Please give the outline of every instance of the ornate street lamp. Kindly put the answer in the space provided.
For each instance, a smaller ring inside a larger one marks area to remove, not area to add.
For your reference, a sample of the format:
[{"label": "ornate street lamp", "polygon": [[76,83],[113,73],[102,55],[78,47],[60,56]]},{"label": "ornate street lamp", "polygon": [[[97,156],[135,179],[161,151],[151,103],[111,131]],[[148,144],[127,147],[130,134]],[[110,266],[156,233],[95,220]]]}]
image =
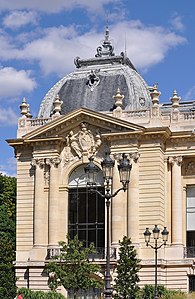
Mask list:
[{"label": "ornate street lamp", "polygon": [[111,159],[110,154],[106,152],[106,156],[101,163],[104,181],[105,181],[105,194],[103,194],[94,188],[96,184],[96,175],[99,169],[93,162],[93,158],[89,158],[90,162],[86,165],[85,170],[86,175],[87,173],[88,180],[88,184],[90,188],[90,192],[94,192],[100,195],[104,199],[106,200],[107,222],[107,237],[106,260],[105,283],[105,288],[104,292],[105,298],[110,299],[112,296],[111,280],[110,269],[110,238],[109,217],[110,199],[116,196],[121,190],[126,191],[127,189],[130,178],[130,173],[132,166],[129,160],[125,154],[123,154],[119,164],[118,169],[120,177],[120,181],[123,187],[122,187],[117,190],[112,194],[111,191],[111,185],[113,178],[113,170],[115,163],[115,161]]},{"label": "ornate street lamp", "polygon": [[151,233],[147,227],[144,233],[145,241],[146,242],[146,246],[150,246],[151,248],[155,250],[155,284],[154,299],[156,299],[158,298],[157,285],[157,255],[158,249],[160,249],[163,245],[165,246],[167,242],[168,238],[168,236],[169,232],[168,232],[166,227],[164,227],[164,228],[161,234],[162,234],[162,239],[163,243],[162,244],[158,246],[158,241],[160,233],[160,229],[159,229],[156,224],[153,230],[152,229],[153,235],[153,236],[155,243],[153,247],[150,243],[150,239]]}]

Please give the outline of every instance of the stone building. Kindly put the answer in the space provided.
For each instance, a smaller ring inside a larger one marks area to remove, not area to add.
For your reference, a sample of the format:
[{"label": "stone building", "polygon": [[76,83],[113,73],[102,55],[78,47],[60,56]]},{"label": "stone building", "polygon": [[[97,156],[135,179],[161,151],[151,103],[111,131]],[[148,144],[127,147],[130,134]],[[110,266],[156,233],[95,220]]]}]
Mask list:
[{"label": "stone building", "polygon": [[[105,38],[93,59],[75,59],[76,70],[63,78],[52,87],[42,101],[37,118],[32,118],[29,106],[24,98],[20,107],[22,116],[18,120],[17,139],[7,141],[14,148],[17,161],[17,228],[16,269],[17,283],[18,287],[28,287],[32,289],[47,290],[47,277],[43,267],[58,249],[58,241],[65,240],[68,232],[71,236],[76,234],[87,244],[93,241],[101,254],[97,257],[103,266],[105,262],[104,249],[106,245],[105,202],[96,195],[91,198],[86,185],[86,177],[84,169],[89,157],[93,156],[95,164],[100,168],[105,152],[110,150],[112,158],[116,160],[113,179],[113,191],[121,187],[116,164],[124,152],[132,162],[131,178],[127,192],[121,192],[112,200],[110,216],[111,237],[110,244],[113,254],[111,260],[112,265],[116,265],[118,243],[124,235],[129,236],[137,250],[142,266],[140,273],[140,285],[154,282],[154,251],[146,246],[143,233],[146,227],[153,228],[156,223],[161,230],[166,226],[170,232],[167,245],[158,250],[158,283],[172,289],[191,290],[195,288],[194,260],[195,254],[195,128],[194,124],[195,114],[195,101],[182,101],[175,90],[168,103],[160,103],[160,93],[157,85],[149,87],[125,54],[115,55],[109,36],[109,32],[106,28]],[[104,190],[103,178],[100,171],[97,181],[98,190]]]}]

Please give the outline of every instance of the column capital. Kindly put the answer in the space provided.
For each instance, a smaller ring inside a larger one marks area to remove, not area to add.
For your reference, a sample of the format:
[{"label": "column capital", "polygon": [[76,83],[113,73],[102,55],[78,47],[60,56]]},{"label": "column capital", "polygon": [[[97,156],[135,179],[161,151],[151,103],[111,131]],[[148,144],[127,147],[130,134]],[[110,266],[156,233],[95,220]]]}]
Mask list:
[{"label": "column capital", "polygon": [[43,168],[45,164],[45,159],[43,158],[33,158],[31,162],[31,165],[35,167],[38,166],[41,168]]},{"label": "column capital", "polygon": [[61,162],[61,158],[57,157],[54,157],[50,158],[46,158],[46,165],[49,165],[51,167],[52,166],[57,167]]},{"label": "column capital", "polygon": [[132,153],[131,154],[130,152],[129,157],[133,162],[137,163],[140,157],[140,153],[136,152]]},{"label": "column capital", "polygon": [[[137,163],[140,156],[141,155],[137,152],[132,152],[130,153],[125,153],[125,154],[130,161],[132,162],[132,161],[136,163]],[[122,158],[123,153],[113,153],[113,157],[118,163]]]},{"label": "column capital", "polygon": [[182,156],[170,156],[168,159],[169,164],[174,165],[175,164],[179,166],[181,166],[183,160]]}]

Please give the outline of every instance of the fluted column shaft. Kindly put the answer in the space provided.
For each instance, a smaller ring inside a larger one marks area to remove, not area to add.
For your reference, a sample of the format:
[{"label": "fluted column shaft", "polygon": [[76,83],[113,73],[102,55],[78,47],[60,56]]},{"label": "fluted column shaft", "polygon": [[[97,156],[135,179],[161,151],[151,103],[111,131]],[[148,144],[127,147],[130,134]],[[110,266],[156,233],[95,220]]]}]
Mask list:
[{"label": "fluted column shaft", "polygon": [[32,166],[33,164],[36,168],[35,173],[35,188],[34,209],[34,246],[39,246],[46,245],[47,243],[47,226],[45,214],[45,210],[44,191],[44,159],[33,159]]},{"label": "fluted column shaft", "polygon": [[59,174],[58,176],[59,172],[58,166],[60,162],[60,158],[52,158],[46,161],[48,162],[46,163],[50,164],[50,173],[49,194],[49,220],[48,218],[49,224],[49,230],[48,234],[49,240],[49,245],[50,247],[57,246],[59,241],[60,241],[58,236],[59,234],[59,179],[58,181]]},{"label": "fluted column shaft", "polygon": [[130,181],[128,188],[128,235],[131,239],[132,243],[136,244],[139,243],[139,167],[138,163],[139,155],[138,153],[135,153],[131,155],[132,161],[132,168],[131,172]]},{"label": "fluted column shaft", "polygon": [[181,169],[182,157],[180,156],[176,157],[170,157],[169,160],[172,166],[172,244],[179,245],[183,243],[182,240],[182,219],[183,214],[182,195],[183,190],[182,187]]}]

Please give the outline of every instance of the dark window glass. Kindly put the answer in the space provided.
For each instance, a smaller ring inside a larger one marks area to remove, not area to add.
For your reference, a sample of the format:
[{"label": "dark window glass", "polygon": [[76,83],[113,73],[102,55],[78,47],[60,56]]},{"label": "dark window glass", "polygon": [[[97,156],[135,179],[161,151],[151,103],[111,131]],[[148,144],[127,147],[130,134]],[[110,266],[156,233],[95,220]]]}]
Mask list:
[{"label": "dark window glass", "polygon": [[187,231],[187,247],[195,247],[195,231]]},{"label": "dark window glass", "polygon": [[[69,225],[69,234],[72,238],[76,235],[78,235],[79,240],[83,242],[84,246],[88,246],[92,241],[96,248],[105,246],[105,202],[102,197],[95,193],[90,193],[87,188],[70,188],[69,191],[69,201],[68,205]],[[98,187],[98,189],[101,193],[105,192],[103,187]]]},{"label": "dark window glass", "polygon": [[195,275],[191,275],[190,277],[189,275],[189,290],[190,292],[195,291]]}]

